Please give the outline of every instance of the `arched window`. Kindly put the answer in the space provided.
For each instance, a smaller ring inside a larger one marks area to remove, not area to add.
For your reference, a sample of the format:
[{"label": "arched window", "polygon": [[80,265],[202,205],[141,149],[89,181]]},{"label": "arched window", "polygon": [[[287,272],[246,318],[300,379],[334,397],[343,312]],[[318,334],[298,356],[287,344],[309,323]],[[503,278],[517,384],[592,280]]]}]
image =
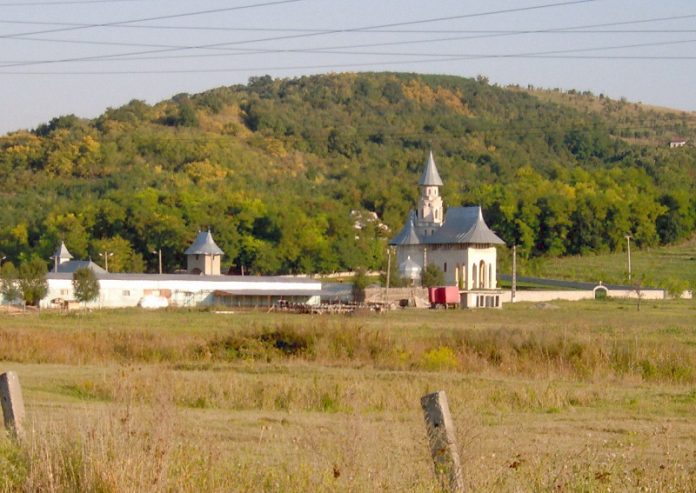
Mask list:
[{"label": "arched window", "polygon": [[472,289],[477,289],[478,285],[477,272],[477,268],[476,263],[472,264]]},{"label": "arched window", "polygon": [[443,268],[443,272],[445,272],[446,274],[447,270],[447,262],[444,262]]},{"label": "arched window", "polygon": [[482,259],[479,266],[479,274],[480,278],[479,283],[479,288],[483,289],[487,287],[486,282],[486,265],[485,263]]}]

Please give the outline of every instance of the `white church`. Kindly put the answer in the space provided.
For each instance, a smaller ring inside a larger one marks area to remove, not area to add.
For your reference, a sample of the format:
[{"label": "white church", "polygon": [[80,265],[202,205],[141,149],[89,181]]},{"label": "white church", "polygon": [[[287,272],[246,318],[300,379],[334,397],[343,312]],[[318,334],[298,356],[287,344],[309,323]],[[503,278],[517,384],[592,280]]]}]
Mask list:
[{"label": "white church", "polygon": [[462,307],[501,307],[501,291],[497,289],[496,272],[497,251],[495,246],[505,244],[485,223],[480,206],[450,207],[445,211],[440,189],[443,185],[431,150],[418,184],[420,191],[417,210],[411,212],[402,230],[389,243],[396,248],[400,274],[418,284],[423,270],[428,264],[434,264],[444,272],[445,284],[459,287]]}]

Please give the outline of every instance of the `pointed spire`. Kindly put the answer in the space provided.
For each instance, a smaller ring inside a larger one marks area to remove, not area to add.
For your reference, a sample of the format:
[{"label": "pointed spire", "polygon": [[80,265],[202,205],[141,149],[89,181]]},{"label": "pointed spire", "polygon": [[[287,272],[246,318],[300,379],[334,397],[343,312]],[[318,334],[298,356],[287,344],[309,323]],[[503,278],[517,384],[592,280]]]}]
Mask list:
[{"label": "pointed spire", "polygon": [[210,230],[203,232],[199,232],[194,242],[184,253],[187,255],[199,254],[208,255],[223,255],[224,253],[218,246],[213,239]]},{"label": "pointed spire", "polygon": [[444,186],[441,178],[436,167],[433,155],[432,150],[430,150],[428,158],[425,164],[425,167],[419,181],[419,186]]},{"label": "pointed spire", "polygon": [[52,258],[59,260],[68,260],[73,259],[73,257],[68,250],[63,241],[62,240],[60,245],[54,253]]}]

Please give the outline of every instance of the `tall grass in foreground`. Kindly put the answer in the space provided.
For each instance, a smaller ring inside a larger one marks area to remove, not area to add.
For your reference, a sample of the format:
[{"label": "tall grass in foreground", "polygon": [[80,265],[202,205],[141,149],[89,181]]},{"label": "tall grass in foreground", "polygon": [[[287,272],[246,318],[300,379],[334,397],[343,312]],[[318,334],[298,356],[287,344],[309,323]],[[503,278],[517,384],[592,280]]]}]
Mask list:
[{"label": "tall grass in foreground", "polygon": [[[270,412],[282,390],[280,385],[233,413],[220,414],[215,408],[188,408],[178,405],[180,385],[196,389],[198,395],[219,406],[209,392],[231,374],[222,374],[207,388],[204,374],[180,384],[167,372],[161,375],[146,374],[114,384],[116,402],[89,406],[73,406],[70,414],[43,409],[44,419],[35,420],[26,442],[20,446],[0,438],[0,491],[119,492],[224,492],[360,492],[364,491],[437,492],[417,399],[427,385],[424,378],[382,382],[375,376],[358,396],[354,391],[364,386],[354,378],[330,379],[339,388],[337,405],[302,412],[299,398],[286,409]],[[696,484],[693,447],[677,438],[694,433],[688,421],[647,422],[642,424],[600,415],[592,428],[565,426],[562,436],[545,427],[566,389],[544,389],[541,383],[526,389],[493,387],[449,381],[466,479],[470,491],[694,491]],[[299,390],[317,383],[296,381],[294,376],[275,376],[281,382]],[[367,394],[377,394],[384,407],[367,408]],[[488,421],[507,421],[500,414],[508,406],[509,423],[499,429]],[[527,414],[540,405],[548,410],[537,418]],[[430,384],[439,385],[452,377],[443,375]],[[388,404],[389,399],[404,400],[400,405]],[[248,381],[230,387],[240,391]],[[492,402],[496,407],[486,412],[481,410]],[[343,403],[352,403],[353,411],[346,410]],[[583,415],[573,414],[575,422]]]},{"label": "tall grass in foreground", "polygon": [[627,331],[614,331],[586,333],[555,328],[535,329],[500,328],[492,329],[438,330],[416,337],[364,327],[358,322],[345,322],[338,327],[281,323],[203,335],[170,335],[139,330],[67,331],[0,330],[0,359],[8,361],[70,364],[125,363],[163,363],[185,368],[204,369],[216,364],[248,362],[276,362],[299,361],[330,366],[367,366],[388,370],[443,370],[471,373],[487,372],[500,375],[529,376],[556,376],[584,380],[631,378],[645,381],[685,384],[696,383],[696,350],[689,342],[666,338],[646,338]]}]

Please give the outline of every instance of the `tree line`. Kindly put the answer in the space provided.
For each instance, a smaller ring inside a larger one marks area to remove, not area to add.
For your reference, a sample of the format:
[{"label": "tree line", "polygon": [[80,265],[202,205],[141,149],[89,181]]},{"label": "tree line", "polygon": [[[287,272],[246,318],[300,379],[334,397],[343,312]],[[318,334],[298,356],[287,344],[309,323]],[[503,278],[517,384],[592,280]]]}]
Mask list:
[{"label": "tree line", "polygon": [[[210,228],[225,254],[224,270],[261,274],[329,272],[356,268],[381,269],[386,264],[385,241],[397,233],[418,197],[417,182],[427,151],[432,148],[445,185],[443,192],[446,205],[482,204],[488,224],[510,245],[529,258],[624,249],[623,237],[630,233],[638,247],[676,242],[692,235],[696,226],[696,152],[692,146],[676,149],[625,140],[626,114],[600,114],[489,84],[487,80],[407,74],[332,74],[289,79],[251,78],[248,84],[220,88],[196,95],[182,94],[152,106],[137,100],[88,121],[71,115],[58,117],[31,131],[17,131],[0,138],[0,253],[17,265],[39,259],[45,263],[62,239],[75,257],[100,261],[100,254],[109,254],[109,271],[157,272],[157,251],[162,249],[165,272],[183,267],[184,253],[199,229]],[[389,230],[370,222],[357,230],[350,214],[352,210],[376,212]],[[656,123],[664,135],[675,129],[688,133],[693,123],[679,116]]]}]

